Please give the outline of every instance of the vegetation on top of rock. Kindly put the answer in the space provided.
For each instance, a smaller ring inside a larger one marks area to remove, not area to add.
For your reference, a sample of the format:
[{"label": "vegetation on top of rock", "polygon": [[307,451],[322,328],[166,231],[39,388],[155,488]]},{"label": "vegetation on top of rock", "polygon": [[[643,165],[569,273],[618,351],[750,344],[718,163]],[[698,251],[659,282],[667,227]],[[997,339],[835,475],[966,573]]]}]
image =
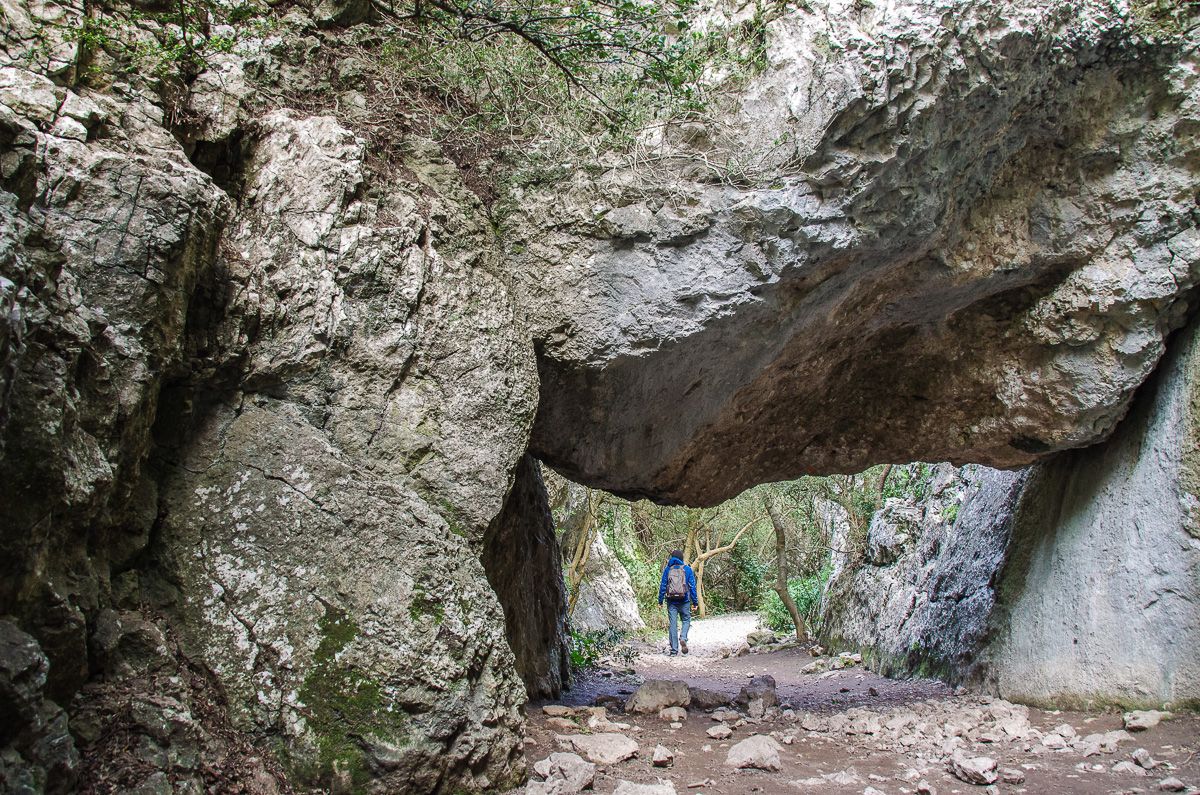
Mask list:
[{"label": "vegetation on top of rock", "polygon": [[1136,21],[1143,31],[1153,37],[1181,36],[1194,31],[1200,23],[1200,3],[1195,0],[1131,0],[1130,7]]}]

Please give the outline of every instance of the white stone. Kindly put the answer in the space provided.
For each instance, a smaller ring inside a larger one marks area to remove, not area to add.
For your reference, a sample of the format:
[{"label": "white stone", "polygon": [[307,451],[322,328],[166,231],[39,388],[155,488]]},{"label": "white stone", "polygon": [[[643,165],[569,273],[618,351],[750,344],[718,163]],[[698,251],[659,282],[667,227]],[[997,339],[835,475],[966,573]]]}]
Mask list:
[{"label": "white stone", "polygon": [[728,752],[724,765],[738,769],[751,768],[772,771],[778,771],[782,769],[779,753],[782,749],[780,745],[771,737],[764,735],[755,735],[733,745]]},{"label": "white stone", "polygon": [[655,784],[643,784],[620,780],[613,791],[613,795],[677,795],[673,782],[662,780]]},{"label": "white stone", "polygon": [[1160,721],[1168,719],[1172,716],[1171,712],[1152,710],[1126,712],[1123,716],[1124,727],[1129,731],[1143,731],[1157,726]]},{"label": "white stone", "polygon": [[706,732],[707,736],[718,741],[727,739],[731,736],[733,732],[731,728],[724,724],[723,724],[709,728]]},{"label": "white stone", "polygon": [[599,733],[590,735],[557,735],[556,740],[561,747],[573,750],[592,762],[599,764],[614,764],[636,756],[639,750],[639,744],[627,736],[615,733]]},{"label": "white stone", "polygon": [[967,783],[978,785],[988,785],[994,783],[997,779],[997,761],[987,756],[970,757],[960,753],[956,753],[950,758],[947,768],[954,776]]}]

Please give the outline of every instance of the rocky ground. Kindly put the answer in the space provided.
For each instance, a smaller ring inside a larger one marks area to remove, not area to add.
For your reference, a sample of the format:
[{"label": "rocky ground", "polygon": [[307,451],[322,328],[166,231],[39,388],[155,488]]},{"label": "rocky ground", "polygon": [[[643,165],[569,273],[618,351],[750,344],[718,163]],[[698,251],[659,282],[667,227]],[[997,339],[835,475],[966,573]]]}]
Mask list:
[{"label": "rocky ground", "polygon": [[527,750],[536,770],[526,791],[562,795],[587,789],[620,795],[664,795],[668,793],[958,793],[975,792],[1052,793],[1122,793],[1172,791],[1200,793],[1200,716],[1185,714],[1044,711],[970,693],[953,693],[943,684],[928,680],[890,680],[862,669],[854,655],[827,655],[815,647],[741,646],[752,617],[728,617],[694,624],[691,655],[669,658],[654,645],[646,646],[631,669],[604,666],[579,677],[575,687],[558,703],[531,704]]}]

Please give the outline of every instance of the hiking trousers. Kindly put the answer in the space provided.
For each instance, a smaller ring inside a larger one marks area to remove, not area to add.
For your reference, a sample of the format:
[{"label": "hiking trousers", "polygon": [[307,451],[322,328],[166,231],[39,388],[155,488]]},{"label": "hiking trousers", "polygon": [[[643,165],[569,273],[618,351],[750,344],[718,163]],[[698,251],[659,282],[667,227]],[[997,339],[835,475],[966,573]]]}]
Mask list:
[{"label": "hiking trousers", "polygon": [[[685,601],[680,603],[668,601],[667,605],[669,618],[669,638],[671,651],[677,653],[679,649],[679,642],[681,638],[686,643],[691,621],[691,608],[689,603]],[[682,635],[679,634],[679,625],[682,621]]]}]

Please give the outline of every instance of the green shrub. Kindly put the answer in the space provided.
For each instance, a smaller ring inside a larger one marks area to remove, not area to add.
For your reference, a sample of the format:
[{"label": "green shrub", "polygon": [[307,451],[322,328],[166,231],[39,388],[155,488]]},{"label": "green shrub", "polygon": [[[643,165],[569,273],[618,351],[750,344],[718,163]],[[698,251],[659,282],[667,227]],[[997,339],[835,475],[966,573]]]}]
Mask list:
[{"label": "green shrub", "polygon": [[730,559],[736,573],[734,582],[735,592],[729,600],[731,608],[737,610],[753,610],[761,601],[769,572],[769,567],[755,555],[748,544],[742,544],[734,547],[730,554]]},{"label": "green shrub", "polygon": [[[823,589],[831,573],[831,568],[827,566],[816,574],[808,577],[789,578],[788,583],[788,590],[796,605],[810,632],[816,632],[820,622],[820,605]],[[794,630],[791,618],[783,602],[774,590],[766,592],[759,606],[759,615],[764,625],[776,631],[788,632]]]},{"label": "green shrub", "polygon": [[589,630],[579,631],[571,630],[569,638],[570,658],[572,667],[576,669],[595,667],[603,656],[624,640],[626,633],[618,629],[608,628],[603,630]]}]

